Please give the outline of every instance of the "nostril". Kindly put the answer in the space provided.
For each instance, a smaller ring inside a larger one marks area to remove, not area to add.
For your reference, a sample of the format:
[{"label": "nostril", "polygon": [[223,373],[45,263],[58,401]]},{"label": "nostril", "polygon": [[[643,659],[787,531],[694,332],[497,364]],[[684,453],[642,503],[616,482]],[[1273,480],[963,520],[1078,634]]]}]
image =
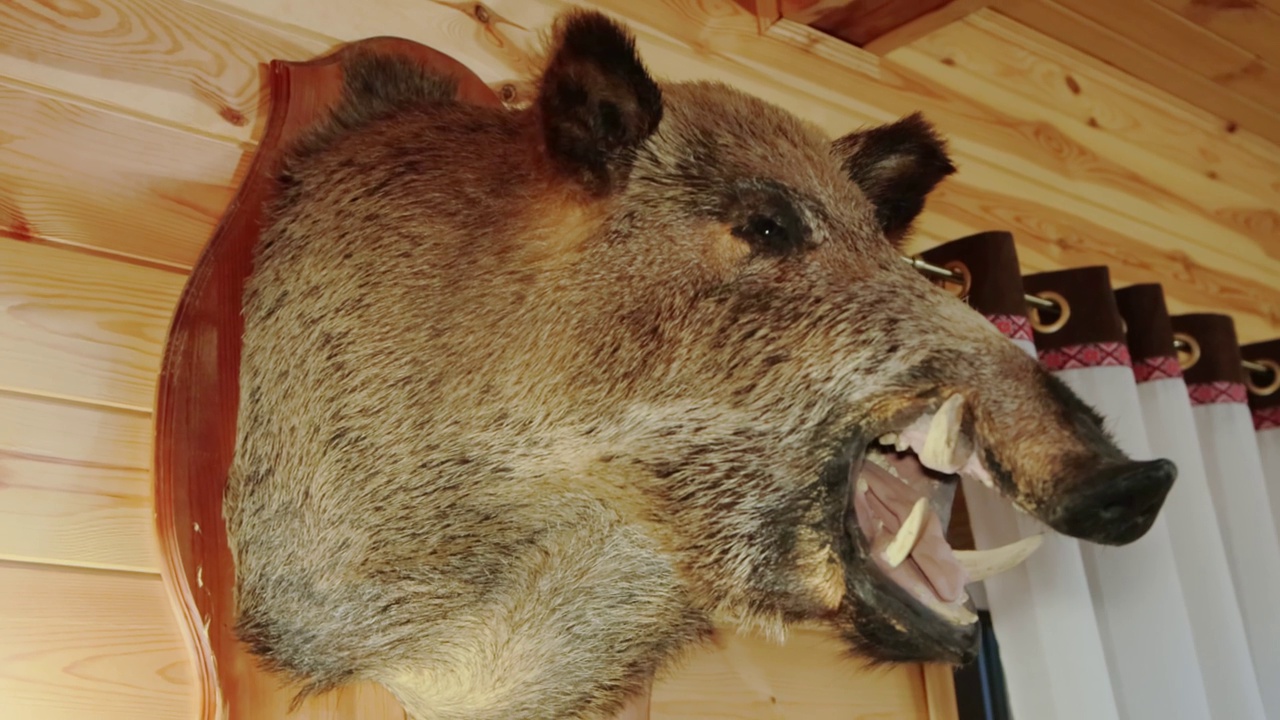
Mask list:
[{"label": "nostril", "polygon": [[1141,538],[1152,526],[1176,478],[1176,466],[1171,461],[1161,459],[1148,461],[1130,461],[1105,467],[1061,504],[1051,524],[1061,532],[1078,538],[1106,544],[1123,545]]}]

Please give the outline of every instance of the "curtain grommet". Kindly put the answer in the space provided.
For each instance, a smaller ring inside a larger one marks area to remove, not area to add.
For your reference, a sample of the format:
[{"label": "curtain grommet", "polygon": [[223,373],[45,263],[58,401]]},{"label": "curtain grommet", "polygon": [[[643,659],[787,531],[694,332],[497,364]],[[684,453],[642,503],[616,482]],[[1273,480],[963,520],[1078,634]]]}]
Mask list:
[{"label": "curtain grommet", "polygon": [[1071,315],[1070,306],[1066,299],[1061,295],[1052,291],[1042,291],[1034,294],[1035,296],[1054,303],[1057,308],[1057,317],[1048,323],[1041,318],[1041,309],[1034,305],[1028,305],[1028,316],[1034,329],[1043,334],[1051,334],[1056,332],[1066,325]]},{"label": "curtain grommet", "polygon": [[1184,371],[1188,370],[1196,364],[1201,356],[1201,349],[1197,340],[1193,337],[1185,333],[1175,332],[1174,337],[1175,341],[1179,341],[1185,345],[1185,349],[1176,347],[1175,342],[1175,351],[1180,368]]},{"label": "curtain grommet", "polygon": [[[960,299],[965,301],[969,296],[972,285],[972,276],[966,264],[958,260],[954,260],[944,264],[943,266],[959,276],[959,289],[952,292]],[[957,284],[953,281],[953,285]]]},{"label": "curtain grommet", "polygon": [[1246,371],[1246,384],[1251,393],[1257,396],[1268,396],[1280,389],[1280,363],[1270,359],[1256,359],[1252,361],[1270,370],[1270,382],[1265,385],[1258,385],[1255,381],[1255,377],[1258,373]]}]

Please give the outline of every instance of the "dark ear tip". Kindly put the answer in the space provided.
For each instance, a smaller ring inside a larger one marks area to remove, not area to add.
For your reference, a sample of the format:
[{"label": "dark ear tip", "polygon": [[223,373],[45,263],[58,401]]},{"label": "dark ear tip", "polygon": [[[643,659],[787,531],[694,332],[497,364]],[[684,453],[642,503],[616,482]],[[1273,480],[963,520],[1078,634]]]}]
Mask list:
[{"label": "dark ear tip", "polygon": [[640,59],[634,37],[626,26],[595,10],[576,8],[558,15],[553,28],[553,40],[549,60],[539,81],[538,106],[548,152],[561,169],[595,192],[607,192],[628,176],[633,151],[657,129],[663,115],[663,93]]},{"label": "dark ear tip", "polygon": [[554,33],[556,44],[562,51],[566,50],[580,54],[595,54],[606,48],[612,49],[622,47],[631,52],[635,53],[635,42],[633,34],[622,24],[599,11],[588,8],[576,7],[559,14],[554,23]]},{"label": "dark ear tip", "polygon": [[923,155],[921,159],[933,164],[935,171],[939,173],[940,178],[954,173],[956,169],[950,158],[948,144],[946,140],[932,123],[926,119],[922,112],[918,111],[904,117],[895,123],[903,133],[916,136]]}]

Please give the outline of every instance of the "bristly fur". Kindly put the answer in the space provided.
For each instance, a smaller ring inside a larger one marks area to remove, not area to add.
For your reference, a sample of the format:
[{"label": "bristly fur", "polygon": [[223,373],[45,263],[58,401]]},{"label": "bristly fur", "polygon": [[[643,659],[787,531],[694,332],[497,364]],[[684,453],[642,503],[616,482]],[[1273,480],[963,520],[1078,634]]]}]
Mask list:
[{"label": "bristly fur", "polygon": [[1087,409],[976,313],[905,266],[894,244],[922,209],[927,193],[952,169],[941,140],[919,116],[835,140],[791,113],[718,83],[660,83],[649,76],[627,31],[596,13],[576,12],[557,23],[537,102],[522,110],[457,103],[454,82],[390,58],[362,57],[350,63],[344,101],[325,127],[292,150],[246,286],[237,443],[223,507],[235,572],[236,632],[263,664],[316,693],[356,679],[382,682],[419,720],[601,720],[725,623],[779,637],[794,622],[822,623],[866,660],[961,662],[971,657],[973,634],[924,610],[874,567],[849,512],[851,462],[890,422],[957,392],[969,398],[970,421],[1008,495],[1027,508],[1051,508],[1092,491],[1090,467],[1122,459]]},{"label": "bristly fur", "polygon": [[340,99],[329,116],[289,149],[284,182],[291,183],[289,169],[345,134],[358,131],[379,120],[386,119],[408,110],[436,107],[456,103],[458,84],[454,77],[437,73],[406,57],[386,55],[363,49],[355,49],[343,66],[343,91]]}]

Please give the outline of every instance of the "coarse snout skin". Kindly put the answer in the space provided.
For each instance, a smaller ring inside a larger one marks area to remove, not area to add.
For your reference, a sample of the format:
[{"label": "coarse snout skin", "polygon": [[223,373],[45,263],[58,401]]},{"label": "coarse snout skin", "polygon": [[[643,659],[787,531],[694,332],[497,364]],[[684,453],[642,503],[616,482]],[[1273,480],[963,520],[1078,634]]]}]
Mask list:
[{"label": "coarse snout skin", "polygon": [[558,20],[533,107],[514,111],[456,103],[452,82],[395,59],[367,55],[347,68],[345,100],[327,126],[292,150],[247,285],[237,446],[223,509],[236,571],[237,633],[261,660],[314,694],[358,678],[384,682],[416,719],[606,718],[723,623],[779,636],[794,622],[825,624],[863,661],[967,661],[976,632],[932,615],[872,566],[861,533],[850,527],[850,474],[877,435],[960,392],[966,399],[965,423],[1002,493],[1036,515],[1084,538],[1122,542],[1144,528],[1159,507],[1166,469],[1130,471],[1094,413],[981,317],[901,263],[901,242],[934,186],[954,170],[941,140],[919,115],[834,138],[777,107],[716,83],[660,83],[646,71],[626,30],[599,14],[574,11]]}]

